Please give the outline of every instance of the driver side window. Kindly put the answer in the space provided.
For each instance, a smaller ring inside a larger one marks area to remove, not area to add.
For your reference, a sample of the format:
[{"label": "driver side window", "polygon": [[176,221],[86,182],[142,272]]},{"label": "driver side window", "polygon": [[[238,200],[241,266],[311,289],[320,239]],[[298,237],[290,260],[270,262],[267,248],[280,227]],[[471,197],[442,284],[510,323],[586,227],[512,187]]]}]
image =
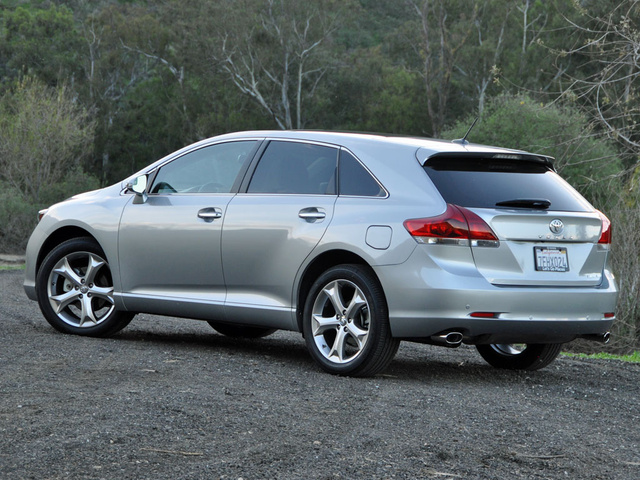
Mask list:
[{"label": "driver side window", "polygon": [[161,167],[149,192],[153,194],[188,193],[229,193],[242,167],[245,163],[257,142],[253,141],[238,141],[225,143],[204,147],[186,154]]}]

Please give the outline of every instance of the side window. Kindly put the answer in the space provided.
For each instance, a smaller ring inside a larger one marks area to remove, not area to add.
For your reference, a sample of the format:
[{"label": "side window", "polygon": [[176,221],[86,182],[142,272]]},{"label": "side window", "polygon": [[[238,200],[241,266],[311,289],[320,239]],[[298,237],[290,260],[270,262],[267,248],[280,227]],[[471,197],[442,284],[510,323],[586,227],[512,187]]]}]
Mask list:
[{"label": "side window", "polygon": [[213,145],[190,152],[161,167],[149,193],[229,193],[242,167],[255,145],[257,141],[239,141]]},{"label": "side window", "polygon": [[339,195],[383,197],[387,194],[378,183],[353,155],[343,149],[340,153],[339,178]]},{"label": "side window", "polygon": [[268,146],[256,168],[248,188],[248,193],[306,194],[335,194],[336,190],[335,184],[337,157],[337,149],[330,147],[295,142],[277,141],[272,141]]}]

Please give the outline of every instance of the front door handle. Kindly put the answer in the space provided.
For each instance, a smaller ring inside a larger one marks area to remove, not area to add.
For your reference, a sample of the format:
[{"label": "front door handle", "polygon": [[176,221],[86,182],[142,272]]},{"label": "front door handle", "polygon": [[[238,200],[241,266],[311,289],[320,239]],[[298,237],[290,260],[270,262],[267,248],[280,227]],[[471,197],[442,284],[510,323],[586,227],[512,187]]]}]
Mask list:
[{"label": "front door handle", "polygon": [[299,211],[299,217],[311,223],[322,220],[327,216],[323,209],[316,207],[308,207],[310,208],[305,208]]},{"label": "front door handle", "polygon": [[203,209],[199,210],[197,216],[203,219],[207,222],[211,222],[215,219],[222,218],[222,210],[218,208],[213,207],[203,208]]}]

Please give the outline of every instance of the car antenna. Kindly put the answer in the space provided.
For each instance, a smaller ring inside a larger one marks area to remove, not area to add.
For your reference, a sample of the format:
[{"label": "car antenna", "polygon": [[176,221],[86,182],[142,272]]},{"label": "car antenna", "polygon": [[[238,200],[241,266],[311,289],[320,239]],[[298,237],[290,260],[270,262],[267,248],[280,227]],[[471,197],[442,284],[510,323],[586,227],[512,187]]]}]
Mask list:
[{"label": "car antenna", "polygon": [[453,143],[457,143],[464,146],[465,145],[469,144],[467,138],[473,128],[477,122],[479,118],[480,117],[476,117],[472,124],[462,139],[458,139],[452,140]]}]

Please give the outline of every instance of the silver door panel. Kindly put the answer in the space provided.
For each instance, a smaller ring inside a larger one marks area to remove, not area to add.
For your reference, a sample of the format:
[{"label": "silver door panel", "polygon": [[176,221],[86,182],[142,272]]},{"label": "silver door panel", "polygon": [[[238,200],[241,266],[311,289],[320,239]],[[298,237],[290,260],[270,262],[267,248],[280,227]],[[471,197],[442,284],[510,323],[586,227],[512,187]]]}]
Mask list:
[{"label": "silver door panel", "polygon": [[[258,306],[265,308],[264,316],[280,318],[280,312],[293,312],[293,287],[296,275],[305,260],[319,242],[331,221],[336,197],[328,195],[283,195],[239,194],[230,203],[227,208],[222,239],[223,268],[227,289],[228,318],[239,318],[243,316],[242,305],[252,309]],[[291,313],[291,322],[295,321]]]},{"label": "silver door panel", "polygon": [[[123,293],[133,299],[132,295],[137,297],[172,298],[181,301],[200,301],[221,306],[226,298],[220,253],[220,240],[224,211],[233,194],[181,195],[150,195],[148,201],[142,204],[129,203],[124,210],[120,225],[119,252]],[[212,214],[203,219],[203,212]]]}]

